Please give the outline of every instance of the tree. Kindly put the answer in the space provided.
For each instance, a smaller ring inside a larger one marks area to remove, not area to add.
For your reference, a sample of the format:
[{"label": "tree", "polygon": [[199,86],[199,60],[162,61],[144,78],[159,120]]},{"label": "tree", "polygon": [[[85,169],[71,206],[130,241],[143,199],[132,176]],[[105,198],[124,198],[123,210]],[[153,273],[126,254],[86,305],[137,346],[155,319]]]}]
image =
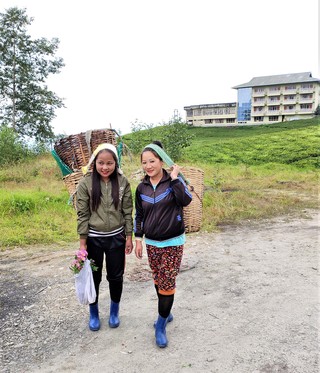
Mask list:
[{"label": "tree", "polygon": [[185,122],[183,122],[181,117],[173,117],[168,123],[164,123],[162,127],[161,126],[160,138],[167,152],[172,159],[176,161],[180,159],[183,153],[183,149],[191,145],[194,135],[190,134],[189,127]]},{"label": "tree", "polygon": [[318,116],[320,115],[320,105],[318,105],[316,111],[315,110],[315,115]]},{"label": "tree", "polygon": [[49,90],[45,83],[47,77],[51,74],[57,74],[64,65],[63,58],[54,57],[59,44],[57,37],[50,40],[43,38],[32,40],[25,29],[33,22],[33,18],[29,18],[26,13],[26,9],[20,9],[13,7],[6,10],[6,13],[0,13],[0,124],[10,127],[21,137],[27,136],[33,138],[38,142],[55,137],[50,123],[55,116],[55,109],[64,107],[63,101],[53,92]]},{"label": "tree", "polygon": [[147,124],[140,122],[137,120],[132,124],[131,129],[132,133],[123,137],[128,144],[129,148],[135,155],[142,151],[143,147],[155,140],[160,140],[162,143],[166,152],[174,161],[178,161],[182,157],[183,149],[191,145],[194,135],[190,134],[189,127],[180,117],[174,117],[167,123],[163,123],[157,126],[153,124]]}]

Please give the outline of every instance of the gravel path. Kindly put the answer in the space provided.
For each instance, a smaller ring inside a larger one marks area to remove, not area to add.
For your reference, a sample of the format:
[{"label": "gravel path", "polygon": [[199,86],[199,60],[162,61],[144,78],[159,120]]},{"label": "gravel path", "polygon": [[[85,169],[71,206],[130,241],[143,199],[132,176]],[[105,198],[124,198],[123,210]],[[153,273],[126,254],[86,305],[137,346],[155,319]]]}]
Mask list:
[{"label": "gravel path", "polygon": [[57,246],[20,248],[0,253],[1,273],[1,372],[106,372],[125,373],[202,372],[231,373],[271,373],[275,372],[310,373],[319,373],[319,216],[317,211],[305,211],[299,216],[290,216],[259,222],[250,222],[237,226],[224,226],[219,234],[198,233],[188,235],[181,272],[179,276],[173,312],[175,320],[166,327],[169,343],[167,349],[158,349],[154,340],[153,320],[156,316],[156,300],[146,256],[140,262],[132,255],[128,255],[123,297],[120,310],[121,324],[118,329],[109,329],[107,321],[109,303],[106,280],[102,282],[101,290],[100,311],[102,325],[99,332],[89,332],[87,325],[88,317],[87,306],[79,305],[75,296],[74,281],[68,267],[78,243],[62,248]]}]

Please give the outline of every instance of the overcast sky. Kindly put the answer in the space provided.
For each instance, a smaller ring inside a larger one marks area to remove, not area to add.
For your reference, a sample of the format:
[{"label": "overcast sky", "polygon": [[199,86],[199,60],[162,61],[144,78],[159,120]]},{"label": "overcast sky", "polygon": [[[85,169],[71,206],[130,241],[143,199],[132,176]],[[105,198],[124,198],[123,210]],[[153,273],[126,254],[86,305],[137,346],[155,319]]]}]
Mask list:
[{"label": "overcast sky", "polygon": [[233,102],[237,101],[237,91],[231,87],[250,81],[253,77],[310,71],[314,77],[320,78],[319,55],[318,0],[271,0],[265,1],[249,0],[132,0],[0,0],[0,13],[13,6],[27,9],[27,16],[35,18],[28,32],[33,37],[59,38],[60,46],[56,55],[63,58],[66,65],[59,74],[51,77],[48,81],[49,88],[65,100],[66,108],[57,110],[57,116],[52,123],[55,133],[69,135],[92,129],[106,128],[110,126],[124,134],[130,132],[132,122],[137,120],[146,124],[168,122],[175,110],[185,120],[184,106],[202,104]]}]

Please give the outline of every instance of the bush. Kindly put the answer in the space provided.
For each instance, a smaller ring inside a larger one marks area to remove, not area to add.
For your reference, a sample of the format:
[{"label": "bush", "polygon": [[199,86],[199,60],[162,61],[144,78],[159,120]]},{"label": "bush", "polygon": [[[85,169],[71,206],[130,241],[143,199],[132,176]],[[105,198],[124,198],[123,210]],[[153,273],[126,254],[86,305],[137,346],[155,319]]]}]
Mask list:
[{"label": "bush", "polygon": [[124,136],[124,140],[127,145],[133,154],[140,154],[143,148],[147,145],[155,140],[159,140],[163,145],[164,149],[169,156],[175,161],[179,160],[181,158],[183,149],[191,145],[194,135],[190,132],[189,127],[186,123],[182,122],[181,118],[177,118],[167,123],[164,123],[158,127],[153,124],[145,124],[137,121],[131,125],[131,129],[132,133]]},{"label": "bush", "polygon": [[13,129],[3,125],[0,129],[0,162],[1,166],[8,165],[12,163],[16,163],[28,156],[28,147],[20,140],[18,136]]},{"label": "bush", "polygon": [[195,137],[189,132],[189,127],[186,123],[182,122],[181,118],[172,121],[167,124],[164,124],[161,128],[160,134],[160,138],[162,142],[165,149],[171,158],[176,161],[181,158],[183,149],[191,145],[192,139]]}]

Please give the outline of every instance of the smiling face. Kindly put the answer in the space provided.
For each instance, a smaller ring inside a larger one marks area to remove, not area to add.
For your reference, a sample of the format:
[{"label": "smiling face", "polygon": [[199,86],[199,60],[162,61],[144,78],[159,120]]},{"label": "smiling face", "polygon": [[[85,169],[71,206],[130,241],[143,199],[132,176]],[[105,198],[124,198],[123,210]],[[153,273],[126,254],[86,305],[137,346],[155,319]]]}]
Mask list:
[{"label": "smiling face", "polygon": [[109,181],[110,176],[114,171],[116,167],[116,160],[114,155],[112,151],[106,150],[101,150],[103,151],[99,152],[96,158],[95,163],[96,169],[97,171],[100,175],[103,181],[105,182]]},{"label": "smiling face", "polygon": [[141,157],[142,167],[143,169],[150,178],[152,180],[154,180],[159,181],[161,178],[163,173],[162,170],[163,165],[163,161],[162,161],[150,151],[147,151],[143,152]]}]

